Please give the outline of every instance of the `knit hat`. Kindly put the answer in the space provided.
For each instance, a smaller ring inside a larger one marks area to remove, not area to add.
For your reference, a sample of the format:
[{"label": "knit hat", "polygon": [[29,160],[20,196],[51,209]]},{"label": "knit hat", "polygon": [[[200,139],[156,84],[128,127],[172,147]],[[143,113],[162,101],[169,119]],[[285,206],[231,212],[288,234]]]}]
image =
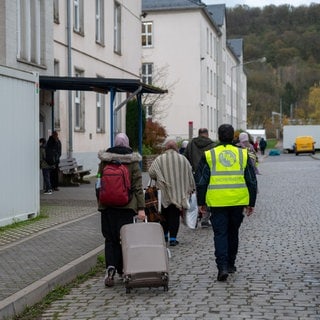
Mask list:
[{"label": "knit hat", "polygon": [[239,136],[239,140],[241,143],[244,142],[248,142],[249,140],[248,134],[244,132],[241,132]]},{"label": "knit hat", "polygon": [[118,133],[115,138],[115,146],[119,146],[128,147],[128,148],[130,147],[129,144],[129,140],[128,136],[124,133]]},{"label": "knit hat", "polygon": [[182,148],[186,148],[188,144],[188,141],[186,140],[184,140],[181,145]]}]

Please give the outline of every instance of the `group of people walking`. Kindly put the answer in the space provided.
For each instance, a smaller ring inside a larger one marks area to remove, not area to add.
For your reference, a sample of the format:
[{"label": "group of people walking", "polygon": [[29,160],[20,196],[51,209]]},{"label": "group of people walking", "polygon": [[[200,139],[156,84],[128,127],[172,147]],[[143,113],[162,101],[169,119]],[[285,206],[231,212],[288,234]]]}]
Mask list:
[{"label": "group of people walking", "polygon": [[59,186],[59,165],[61,154],[61,143],[59,139],[57,131],[53,131],[47,142],[45,138],[41,138],[39,142],[40,142],[40,154],[39,152],[40,160],[40,169],[42,170],[43,178],[44,190],[44,194],[52,194],[53,191],[59,191],[58,184]]},{"label": "group of people walking", "polygon": [[[165,239],[170,247],[179,245],[178,236],[181,212],[188,210],[190,194],[196,192],[197,200],[202,227],[212,226],[214,234],[215,257],[218,270],[217,281],[225,281],[230,273],[236,272],[236,259],[239,242],[239,229],[245,213],[248,217],[253,213],[257,194],[257,183],[255,167],[248,153],[248,149],[234,144],[234,128],[228,124],[222,124],[218,130],[219,143],[215,144],[209,137],[207,128],[200,128],[197,137],[193,139],[185,146],[183,151],[179,150],[176,142],[172,139],[166,142],[163,153],[154,160],[149,169],[149,176],[155,180],[156,186],[161,192],[161,212],[165,219],[161,222]],[[126,206],[118,207],[102,206],[98,198],[98,207],[101,214],[101,227],[105,242],[106,272],[104,281],[106,286],[110,287],[114,285],[114,278],[116,271],[121,277],[122,273],[122,254],[120,242],[120,229],[125,224],[132,223],[134,215],[143,220],[146,216],[144,209],[145,205],[142,181],[142,175],[139,165],[142,157],[130,148],[129,139],[123,132],[115,137],[115,146],[99,153],[97,157],[101,160],[97,174],[102,174],[103,168],[109,163],[114,160],[120,161],[128,166],[131,177],[131,188],[132,198]]]}]

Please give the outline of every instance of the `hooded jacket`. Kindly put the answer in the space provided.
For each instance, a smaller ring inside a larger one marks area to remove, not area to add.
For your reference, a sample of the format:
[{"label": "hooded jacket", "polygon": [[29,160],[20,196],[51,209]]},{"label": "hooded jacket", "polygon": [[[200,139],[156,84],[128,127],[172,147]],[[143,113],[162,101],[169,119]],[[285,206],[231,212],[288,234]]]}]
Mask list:
[{"label": "hooded jacket", "polygon": [[[131,184],[132,198],[130,202],[125,206],[121,207],[115,207],[115,209],[123,210],[124,209],[131,209],[136,212],[141,209],[144,209],[145,203],[142,182],[142,176],[140,168],[139,163],[142,159],[141,155],[136,152],[132,152],[132,149],[130,148],[119,146],[109,148],[109,149],[105,151],[103,150],[98,152],[98,157],[101,161],[98,168],[98,174],[102,175],[103,170],[106,165],[112,161],[119,161],[123,164],[127,166],[130,174]],[[106,209],[106,206],[101,205],[98,201],[98,210],[100,211]]]},{"label": "hooded jacket", "polygon": [[214,147],[216,145],[215,144],[210,138],[202,136],[198,136],[198,137],[192,139],[190,143],[187,146],[184,155],[186,156],[190,163],[192,167],[194,174],[196,171],[199,163],[202,156],[204,152]]}]

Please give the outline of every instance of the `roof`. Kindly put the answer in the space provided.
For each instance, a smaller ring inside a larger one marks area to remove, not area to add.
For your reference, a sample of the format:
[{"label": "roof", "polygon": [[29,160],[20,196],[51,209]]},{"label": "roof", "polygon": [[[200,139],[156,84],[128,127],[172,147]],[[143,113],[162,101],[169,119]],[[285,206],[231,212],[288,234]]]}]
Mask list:
[{"label": "roof", "polygon": [[142,0],[142,11],[164,10],[183,9],[189,9],[205,7],[205,4],[198,0],[156,0],[158,1],[152,0]]},{"label": "roof", "polygon": [[216,30],[219,36],[221,32],[219,28],[214,19],[214,15],[212,14],[212,10],[217,8],[219,11],[218,16],[221,12],[225,13],[224,9],[225,9],[224,5],[217,5],[211,6],[211,11],[208,10],[209,6],[208,6],[200,0],[142,0],[142,11],[146,13],[149,12],[172,11],[185,10],[196,10],[194,9],[202,10],[207,16]]},{"label": "roof", "polygon": [[136,79],[128,79],[106,78],[98,78],[76,77],[40,76],[39,77],[39,83],[40,89],[51,90],[62,90],[85,91],[93,91],[103,93],[107,93],[112,90],[119,92],[128,92],[132,93],[137,91],[139,89],[139,93],[163,94],[169,91],[162,89],[145,84]]},{"label": "roof", "polygon": [[227,40],[227,43],[237,57],[240,59],[243,53],[243,39],[241,38],[239,39],[231,39]]},{"label": "roof", "polygon": [[223,26],[225,20],[226,10],[225,4],[218,4],[216,5],[209,5],[208,4],[207,9],[210,13],[216,25],[220,27]]}]

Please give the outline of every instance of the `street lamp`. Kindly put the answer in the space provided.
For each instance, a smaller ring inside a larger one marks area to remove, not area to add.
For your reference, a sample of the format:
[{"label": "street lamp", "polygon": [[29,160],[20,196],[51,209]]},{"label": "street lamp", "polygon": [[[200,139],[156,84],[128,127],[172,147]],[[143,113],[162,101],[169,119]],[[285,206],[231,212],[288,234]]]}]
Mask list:
[{"label": "street lamp", "polygon": [[282,115],[281,111],[280,113],[272,111],[272,124],[274,124],[274,115],[278,115],[279,117],[279,124],[280,128],[276,130],[276,138],[279,139],[280,135],[279,130],[281,130],[282,124]]},{"label": "street lamp", "polygon": [[281,126],[282,120],[282,114],[277,112],[272,111],[272,124],[274,124],[274,115],[278,115],[279,117],[279,121]]},{"label": "street lamp", "polygon": [[[238,64],[231,67],[231,100],[230,98],[231,106],[231,124],[233,127],[233,110],[234,108],[233,103],[234,105],[233,98],[233,81],[234,83],[233,74],[234,74],[233,70],[237,68],[241,67],[245,65],[257,62],[264,63],[267,61],[266,57],[264,57],[257,59],[248,61],[243,63]],[[238,96],[238,87],[237,85],[236,92],[236,96]],[[237,106],[238,102],[236,100],[236,108]]]}]

